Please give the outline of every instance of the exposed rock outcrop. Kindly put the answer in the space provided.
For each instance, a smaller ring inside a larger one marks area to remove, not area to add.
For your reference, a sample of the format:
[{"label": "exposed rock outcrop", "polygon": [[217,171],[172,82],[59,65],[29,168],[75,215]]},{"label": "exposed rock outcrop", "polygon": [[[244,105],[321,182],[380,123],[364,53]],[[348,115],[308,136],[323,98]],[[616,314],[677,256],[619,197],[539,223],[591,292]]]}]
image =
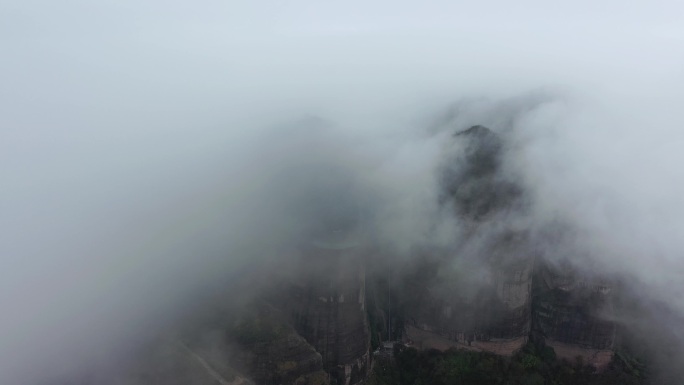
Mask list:
[{"label": "exposed rock outcrop", "polygon": [[[517,226],[514,218],[525,217],[525,196],[521,187],[503,176],[504,142],[497,134],[482,126],[475,126],[454,135],[455,144],[460,150],[443,169],[443,190],[442,203],[459,217],[464,230],[457,246],[440,250],[416,250],[412,263],[399,273],[394,284],[401,297],[403,337],[416,347],[441,349],[460,348],[509,356],[521,349],[533,334],[543,338],[547,346],[553,347],[558,357],[573,360],[579,355],[588,363],[602,369],[610,361],[615,341],[615,326],[603,318],[603,312],[610,311],[610,285],[604,282],[583,280],[568,268],[547,264],[525,227]],[[331,198],[331,214],[323,218],[312,239],[302,249],[302,265],[306,267],[295,279],[285,280],[268,300],[279,314],[281,325],[267,333],[267,341],[252,341],[239,360],[258,384],[339,384],[352,385],[364,383],[370,369],[370,335],[366,299],[366,264],[355,211],[343,204],[338,207]],[[388,322],[386,313],[377,308],[373,318],[382,319],[383,328]],[[379,338],[392,338],[392,333],[378,329]]]},{"label": "exposed rock outcrop", "polygon": [[612,359],[616,335],[616,327],[614,323],[606,320],[606,315],[611,313],[611,284],[602,279],[580,277],[568,267],[553,267],[547,264],[539,263],[535,284],[534,324],[536,329],[540,331],[545,338],[545,343],[554,348],[558,357],[572,360],[581,355],[585,361],[602,370]]},{"label": "exposed rock outcrop", "polygon": [[251,379],[258,384],[328,385],[329,381],[328,375],[324,370],[324,364],[321,354],[288,324],[280,312],[269,305],[264,305],[256,312],[245,316],[236,323],[228,335],[240,346],[231,357],[231,361],[243,371],[249,374]]},{"label": "exposed rock outcrop", "polygon": [[[295,328],[323,357],[324,367],[338,384],[360,384],[366,379],[370,368],[370,335],[366,312],[365,289],[365,270],[363,260],[357,256],[357,245],[352,242],[338,243],[325,243],[317,242],[306,251],[307,264],[313,273],[299,284],[293,284],[288,291],[289,297],[284,304],[290,315]],[[326,271],[319,275],[318,271]]]},{"label": "exposed rock outcrop", "polygon": [[[524,234],[512,229],[492,229],[491,223],[514,208],[520,196],[519,187],[501,177],[499,171],[502,158],[502,141],[495,133],[483,126],[475,126],[456,134],[455,139],[463,149],[445,166],[443,174],[444,204],[453,206],[457,214],[470,229],[461,247],[442,257],[438,264],[441,278],[432,277],[421,299],[409,306],[406,336],[420,346],[439,348],[454,346],[509,355],[525,344],[530,330],[532,277],[535,255],[531,252]],[[450,280],[457,282],[445,291],[433,289]]]},{"label": "exposed rock outcrop", "polygon": [[443,172],[444,204],[451,205],[467,230],[459,248],[445,252],[441,256],[419,259],[423,266],[412,266],[421,276],[408,283],[414,292],[407,304],[405,336],[418,347],[444,349],[455,347],[511,355],[525,344],[532,331],[544,337],[547,345],[553,347],[559,357],[573,360],[578,356],[600,369],[610,361],[615,341],[615,324],[606,320],[605,313],[610,311],[610,285],[598,279],[591,281],[582,278],[566,265],[551,267],[535,249],[533,241],[509,219],[524,212],[524,196],[521,187],[507,179],[501,174],[504,144],[499,136],[483,126],[474,126],[455,135],[456,144],[462,150],[450,159]]}]

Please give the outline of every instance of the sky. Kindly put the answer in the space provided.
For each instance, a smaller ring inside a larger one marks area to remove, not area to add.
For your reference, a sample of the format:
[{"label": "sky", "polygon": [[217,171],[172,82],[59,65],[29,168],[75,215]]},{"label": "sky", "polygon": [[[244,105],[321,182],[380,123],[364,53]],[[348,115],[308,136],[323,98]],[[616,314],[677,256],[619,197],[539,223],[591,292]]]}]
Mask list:
[{"label": "sky", "polygon": [[[495,122],[502,109],[514,110],[515,150],[510,157],[511,173],[522,180],[534,198],[534,214],[539,223],[560,218],[582,230],[577,242],[592,251],[600,268],[632,278],[676,313],[684,316],[684,256],[684,173],[679,171],[684,141],[684,5],[677,1],[634,2],[452,1],[196,1],[0,1],[0,176],[0,257],[5,267],[0,271],[0,383],[35,383],[37,370],[68,371],[85,358],[158,328],[162,318],[171,318],[203,283],[220,276],[231,280],[258,264],[277,263],[274,254],[304,230],[289,221],[308,191],[306,184],[292,186],[289,171],[309,162],[343,169],[368,190],[368,203],[387,221],[387,236],[418,234],[435,215],[433,171],[443,155],[442,138],[425,132],[447,107],[469,99],[462,123]],[[530,95],[549,95],[544,103],[526,103]],[[330,129],[317,132],[318,120]],[[422,213],[405,219],[405,211]]]}]

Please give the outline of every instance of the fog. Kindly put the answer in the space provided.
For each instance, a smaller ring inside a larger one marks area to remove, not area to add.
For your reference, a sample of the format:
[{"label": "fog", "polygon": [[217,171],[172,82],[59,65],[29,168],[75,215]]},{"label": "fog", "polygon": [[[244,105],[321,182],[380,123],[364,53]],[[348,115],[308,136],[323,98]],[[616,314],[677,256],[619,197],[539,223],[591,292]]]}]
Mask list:
[{"label": "fog", "polygon": [[[258,272],[288,265],[287,252],[310,233],[332,189],[372,219],[374,236],[404,259],[413,244],[454,242],[460,226],[438,203],[438,170],[449,155],[446,144],[452,131],[480,123],[509,136],[506,172],[530,193],[529,227],[541,231],[547,223],[561,223],[573,229],[569,252],[585,256],[576,263],[629,281],[646,301],[668,309],[663,328],[684,339],[673,327],[684,314],[684,173],[679,171],[684,143],[684,45],[684,7],[676,1],[633,5],[581,1],[559,6],[533,0],[522,2],[350,2],[331,4],[309,1],[220,2],[46,1],[0,1],[0,163],[1,187],[0,244],[0,383],[35,383],[68,374],[160,332],[185,312],[198,294],[215,285],[227,287],[258,281]],[[444,128],[440,125],[448,111],[458,111]]]}]

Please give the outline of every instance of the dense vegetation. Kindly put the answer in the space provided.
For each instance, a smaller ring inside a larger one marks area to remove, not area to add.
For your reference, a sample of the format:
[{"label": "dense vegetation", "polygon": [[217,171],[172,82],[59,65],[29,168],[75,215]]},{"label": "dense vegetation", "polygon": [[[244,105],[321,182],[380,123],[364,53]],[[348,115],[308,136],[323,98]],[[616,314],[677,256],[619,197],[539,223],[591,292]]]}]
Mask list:
[{"label": "dense vegetation", "polygon": [[557,359],[552,348],[529,343],[521,352],[510,358],[503,357],[488,353],[457,350],[442,352],[435,350],[419,351],[413,348],[395,348],[393,358],[377,356],[369,385],[454,385],[458,384],[471,385],[575,385],[579,384],[594,385],[636,385],[645,383],[643,369],[637,361],[627,359],[619,354],[603,373],[596,373],[595,368],[584,364],[580,357],[574,362]]}]

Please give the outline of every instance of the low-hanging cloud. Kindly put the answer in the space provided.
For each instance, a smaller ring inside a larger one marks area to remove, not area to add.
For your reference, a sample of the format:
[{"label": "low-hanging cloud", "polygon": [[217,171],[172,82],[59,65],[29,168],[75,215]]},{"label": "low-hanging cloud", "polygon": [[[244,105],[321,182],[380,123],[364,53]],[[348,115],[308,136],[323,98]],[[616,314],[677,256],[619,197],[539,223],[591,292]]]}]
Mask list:
[{"label": "low-hanging cloud", "polygon": [[[620,278],[643,290],[643,300],[661,303],[673,317],[684,317],[683,286],[684,180],[678,168],[684,138],[682,33],[674,16],[683,10],[676,4],[613,7],[624,12],[608,12],[580,2],[562,11],[534,1],[523,4],[453,5],[438,1],[417,8],[403,3],[324,5],[306,1],[283,4],[241,5],[210,1],[195,5],[123,2],[91,4],[77,1],[61,4],[38,1],[3,3],[0,32],[3,54],[0,96],[1,254],[4,267],[0,273],[0,383],[34,383],[77,370],[91,360],[101,360],[166,328],[212,286],[242,285],[259,271],[288,266],[288,253],[313,231],[320,213],[312,207],[351,207],[364,213],[374,239],[405,259],[416,244],[450,245],[462,228],[439,202],[439,177],[445,161],[454,155],[450,142],[452,133],[480,123],[507,137],[505,174],[525,188],[530,203],[522,222],[541,233],[550,222],[572,229],[563,249],[548,246],[550,252],[580,255],[577,263]],[[661,324],[672,329],[673,318]]]}]

